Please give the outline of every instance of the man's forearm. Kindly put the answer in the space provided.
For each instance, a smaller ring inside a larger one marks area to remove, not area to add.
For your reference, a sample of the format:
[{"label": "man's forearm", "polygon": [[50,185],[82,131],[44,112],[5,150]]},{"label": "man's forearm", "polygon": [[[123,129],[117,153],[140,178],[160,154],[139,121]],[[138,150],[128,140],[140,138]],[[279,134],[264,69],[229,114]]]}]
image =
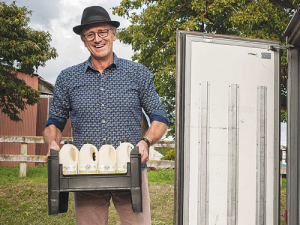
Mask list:
[{"label": "man's forearm", "polygon": [[[155,144],[156,142],[160,140],[166,131],[167,129],[167,125],[164,123],[157,121],[153,121],[149,129],[146,133],[144,137],[148,139],[151,145]],[[136,145],[139,147],[139,151],[141,155],[141,162],[144,163],[148,161],[149,160],[148,145],[144,140],[142,140]]]},{"label": "man's forearm", "polygon": [[153,121],[149,129],[146,133],[144,137],[148,139],[151,145],[152,145],[159,141],[165,133],[167,129],[167,125],[164,123],[157,121]]},{"label": "man's forearm", "polygon": [[49,152],[51,147],[52,148],[58,151],[59,151],[59,146],[62,136],[62,134],[60,130],[54,125],[48,125],[50,126],[46,127],[43,133],[43,135],[44,141],[47,147],[47,148]]}]

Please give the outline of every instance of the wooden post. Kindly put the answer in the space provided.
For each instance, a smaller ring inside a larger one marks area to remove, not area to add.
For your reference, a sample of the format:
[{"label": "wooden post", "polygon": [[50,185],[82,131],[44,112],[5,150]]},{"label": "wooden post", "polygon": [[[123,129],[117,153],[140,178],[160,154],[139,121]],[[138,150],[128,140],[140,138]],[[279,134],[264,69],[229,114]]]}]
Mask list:
[{"label": "wooden post", "polygon": [[[27,167],[27,162],[20,162],[20,177],[26,177]],[[20,155],[27,155],[27,151],[28,145],[27,143],[21,143],[21,150]]]}]

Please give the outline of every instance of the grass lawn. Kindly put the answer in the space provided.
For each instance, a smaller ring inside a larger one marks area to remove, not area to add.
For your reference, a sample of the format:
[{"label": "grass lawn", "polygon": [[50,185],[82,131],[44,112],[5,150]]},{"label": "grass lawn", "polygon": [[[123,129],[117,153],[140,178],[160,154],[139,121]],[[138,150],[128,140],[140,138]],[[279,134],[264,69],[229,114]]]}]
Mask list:
[{"label": "grass lawn", "polygon": [[[69,208],[68,212],[64,214],[60,214],[56,216],[48,216],[48,200],[47,167],[43,167],[39,166],[27,169],[27,178],[19,178],[19,167],[8,167],[0,166],[0,224],[10,225],[11,224],[17,225],[21,224],[32,225],[43,224],[52,225],[58,225],[62,224],[66,225],[71,224],[75,224],[75,218],[73,196],[70,192]],[[174,170],[160,170],[158,171],[148,171],[149,183],[149,188],[151,200],[151,205],[152,225],[173,225],[174,201]],[[285,225],[284,219],[286,204],[286,179],[282,179],[282,183],[280,200],[281,208],[281,225]],[[119,225],[120,223],[116,212],[112,203],[111,205],[109,219],[109,225]]]},{"label": "grass lawn", "polygon": [[280,208],[281,206],[280,213],[280,223],[281,225],[285,225],[286,224],[285,222],[285,218],[286,202],[286,180],[284,177],[282,180],[282,184],[280,194]]},{"label": "grass lawn", "polygon": [[[41,224],[54,225],[62,224],[66,225],[71,224],[75,224],[75,218],[73,196],[70,192],[69,208],[68,212],[64,214],[60,214],[56,216],[48,216],[48,190],[47,167],[38,166],[33,168],[27,168],[27,178],[19,178],[19,167],[8,167],[0,166],[0,224],[8,225],[12,224],[16,225],[20,224],[33,225]],[[169,225],[173,224],[174,202],[174,170],[161,170],[157,171],[148,171],[149,183],[149,187],[151,202],[152,225]],[[112,204],[110,209],[109,222],[110,225],[116,225],[120,224],[117,214]]]}]

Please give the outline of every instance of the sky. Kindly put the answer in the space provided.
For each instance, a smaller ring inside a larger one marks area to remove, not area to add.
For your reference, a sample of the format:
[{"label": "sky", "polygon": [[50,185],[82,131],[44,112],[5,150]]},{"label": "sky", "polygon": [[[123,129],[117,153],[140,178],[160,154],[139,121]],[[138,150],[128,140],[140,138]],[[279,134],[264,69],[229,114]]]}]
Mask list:
[{"label": "sky", "polygon": [[[112,7],[118,6],[121,0],[54,0],[17,0],[16,2],[17,6],[25,6],[32,11],[32,15],[30,17],[31,21],[29,25],[32,28],[36,30],[43,30],[47,31],[51,34],[52,38],[51,46],[57,49],[58,56],[56,59],[47,61],[45,67],[40,67],[36,73],[42,77],[47,81],[54,84],[57,77],[61,70],[84,61],[89,57],[89,53],[78,35],[73,32],[73,27],[79,25],[80,25],[82,13],[84,8],[96,5],[101,6],[107,10],[110,15],[112,20],[120,21],[120,28],[127,27],[130,23],[129,21],[121,17],[112,14]],[[130,60],[133,53],[132,49],[130,45],[125,45],[116,40],[114,43],[114,51],[118,57],[124,58]],[[3,0],[7,4],[11,4],[14,0]]]}]

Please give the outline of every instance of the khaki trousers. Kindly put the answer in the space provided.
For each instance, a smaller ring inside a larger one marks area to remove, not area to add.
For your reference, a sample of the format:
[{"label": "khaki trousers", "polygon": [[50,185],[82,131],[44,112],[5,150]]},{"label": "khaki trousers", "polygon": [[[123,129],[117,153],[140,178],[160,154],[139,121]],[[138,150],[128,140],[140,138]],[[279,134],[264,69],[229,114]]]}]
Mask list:
[{"label": "khaki trousers", "polygon": [[75,205],[75,209],[76,225],[108,225],[108,215],[110,203],[110,199],[112,198],[114,205],[119,216],[120,217],[121,225],[151,225],[150,206],[150,201],[148,185],[148,180],[147,169],[142,170],[142,187],[143,209],[143,213],[135,213],[132,211],[131,196],[129,192],[74,192]]}]

